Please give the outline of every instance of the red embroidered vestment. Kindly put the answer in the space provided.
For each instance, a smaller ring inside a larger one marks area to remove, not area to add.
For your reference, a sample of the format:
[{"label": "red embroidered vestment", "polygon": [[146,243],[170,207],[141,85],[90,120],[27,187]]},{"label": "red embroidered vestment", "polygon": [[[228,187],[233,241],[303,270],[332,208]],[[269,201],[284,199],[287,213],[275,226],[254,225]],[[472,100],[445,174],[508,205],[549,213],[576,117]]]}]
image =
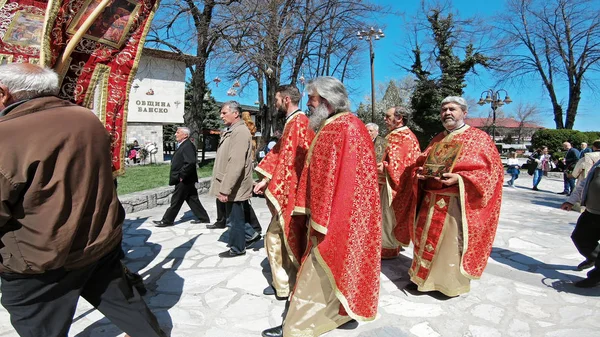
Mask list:
[{"label": "red embroidered vestment", "polygon": [[341,303],[340,313],[346,313],[357,320],[369,320],[375,317],[378,303],[381,248],[381,217],[376,165],[372,141],[364,124],[355,116],[350,113],[339,113],[328,118],[316,136],[311,146],[299,184],[295,212],[310,215],[310,235],[317,238],[316,254],[319,262],[326,272],[337,296]]},{"label": "red embroidered vestment", "polygon": [[260,163],[255,170],[271,180],[265,194],[269,203],[269,207],[273,215],[279,214],[282,224],[285,244],[288,252],[292,252],[291,261],[298,267],[306,247],[306,216],[291,216],[294,208],[298,183],[301,175],[308,149],[315,135],[314,131],[309,128],[309,121],[304,113],[297,113],[287,121],[281,138],[273,148]]},{"label": "red embroidered vestment", "polygon": [[[391,205],[383,205],[393,208],[396,220],[396,225],[394,228],[394,235],[398,241],[403,246],[408,246],[411,239],[410,235],[414,217],[414,209],[411,208],[411,202],[414,197],[412,192],[412,185],[415,178],[414,169],[417,158],[421,155],[418,139],[408,127],[404,126],[393,130],[386,137],[386,148],[383,161],[386,175],[386,182],[388,185],[388,191],[392,193],[389,198]],[[382,257],[393,257],[398,255],[400,249],[388,249],[384,248],[382,252]]]},{"label": "red embroidered vestment", "polygon": [[[450,196],[459,196],[462,225],[462,253],[460,267],[461,273],[471,279],[477,279],[482,275],[492,248],[498,223],[501,204],[502,188],[504,172],[498,151],[487,133],[467,125],[451,133],[444,132],[439,134],[434,138],[418,160],[416,166],[422,166],[433,144],[442,141],[462,142],[462,149],[452,171],[460,176],[458,184],[447,187],[431,178],[424,181],[416,181],[413,185],[414,194],[420,194],[413,204],[414,209],[420,204],[420,210],[414,228],[415,255],[410,273],[420,279],[426,279],[429,272],[429,267],[436,254],[447,213],[447,207]],[[429,215],[422,212],[434,205],[433,213]]]}]

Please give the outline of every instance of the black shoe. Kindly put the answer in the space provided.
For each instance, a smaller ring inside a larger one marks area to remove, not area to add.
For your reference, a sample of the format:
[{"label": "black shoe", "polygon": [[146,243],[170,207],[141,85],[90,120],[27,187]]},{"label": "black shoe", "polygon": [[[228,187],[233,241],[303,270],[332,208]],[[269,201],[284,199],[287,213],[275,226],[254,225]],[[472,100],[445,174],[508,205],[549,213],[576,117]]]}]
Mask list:
[{"label": "black shoe", "polygon": [[257,235],[251,239],[245,242],[247,243],[245,244],[246,248],[250,248],[251,247],[263,237],[261,235],[257,233]]},{"label": "black shoe", "polygon": [[168,223],[162,220],[159,221],[153,220],[153,222],[155,225],[155,227],[165,227],[172,226],[175,224],[173,223]]},{"label": "black shoe", "polygon": [[242,256],[246,254],[246,252],[237,253],[231,250],[231,249],[224,252],[219,253],[218,256],[222,258],[230,258],[240,256]]},{"label": "black shoe", "polygon": [[600,277],[596,277],[598,276],[590,278],[590,277],[574,283],[574,286],[580,288],[589,288],[594,287],[600,285]]},{"label": "black shoe", "polygon": [[269,296],[275,295],[276,293],[275,289],[271,286],[268,286],[263,290],[263,294]]},{"label": "black shoe", "polygon": [[568,192],[564,191],[556,194],[563,195],[567,195],[570,193]]},{"label": "black shoe", "polygon": [[533,187],[532,190],[536,191],[540,191],[539,190],[537,187]]},{"label": "black shoe", "polygon": [[215,222],[214,224],[210,225],[206,225],[206,228],[209,229],[225,229],[226,227],[226,226],[223,222],[222,224],[220,223]]},{"label": "black shoe", "polygon": [[201,220],[201,219],[199,220],[193,220],[192,219],[191,224],[199,224],[210,223],[210,219]]},{"label": "black shoe", "polygon": [[283,337],[283,330],[282,326],[278,326],[273,328],[272,328],[262,331],[262,337]]},{"label": "black shoe", "polygon": [[578,271],[582,271],[586,269],[588,269],[594,266],[595,262],[590,260],[587,260],[586,258],[586,260],[579,264],[576,268]]}]

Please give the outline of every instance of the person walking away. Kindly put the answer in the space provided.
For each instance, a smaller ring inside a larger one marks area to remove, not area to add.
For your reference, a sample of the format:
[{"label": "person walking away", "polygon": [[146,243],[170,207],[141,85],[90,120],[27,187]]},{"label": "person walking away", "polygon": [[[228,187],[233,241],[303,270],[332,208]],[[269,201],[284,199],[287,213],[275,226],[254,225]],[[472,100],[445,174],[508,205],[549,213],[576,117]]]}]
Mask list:
[{"label": "person walking away", "polygon": [[125,212],[118,199],[113,181],[110,148],[111,137],[94,113],[87,109],[55,97],[59,88],[58,75],[52,70],[27,63],[15,63],[0,66],[0,182],[0,279],[1,303],[10,315],[10,321],[16,332],[23,337],[67,336],[80,296],[86,300],[120,329],[132,337],[161,337],[166,336],[141,296],[128,280],[120,260],[123,256],[121,245]]},{"label": "person walking away", "polygon": [[580,153],[576,148],[572,147],[570,142],[563,142],[563,148],[566,152],[565,157],[565,162],[566,168],[563,174],[564,187],[563,191],[557,194],[567,195],[571,194],[575,187],[575,178],[570,177],[574,167],[579,159]]}]

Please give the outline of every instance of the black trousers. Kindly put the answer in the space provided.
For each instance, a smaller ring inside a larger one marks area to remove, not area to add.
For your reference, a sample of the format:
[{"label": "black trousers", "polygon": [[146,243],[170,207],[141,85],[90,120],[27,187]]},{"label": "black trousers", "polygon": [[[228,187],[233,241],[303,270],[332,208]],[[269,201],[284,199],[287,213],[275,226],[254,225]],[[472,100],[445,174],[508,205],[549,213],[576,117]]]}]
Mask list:
[{"label": "black trousers", "polygon": [[582,255],[588,260],[595,261],[595,267],[588,274],[587,276],[600,277],[600,247],[598,243],[600,239],[600,215],[590,213],[586,210],[579,218],[571,237],[575,246]]},{"label": "black trousers", "polygon": [[173,223],[182,206],[184,201],[187,202],[193,213],[198,219],[204,222],[209,222],[210,220],[209,215],[202,205],[198,197],[198,193],[194,184],[186,184],[179,182],[175,187],[174,193],[171,198],[171,204],[163,216],[162,221],[168,223]]},{"label": "black trousers", "polygon": [[59,269],[36,275],[29,275],[6,273],[0,275],[2,279],[0,286],[2,293],[1,302],[10,315],[11,323],[21,337],[66,337],[73,319],[79,297],[81,296],[108,318],[114,324],[132,337],[162,337],[166,336],[160,328],[156,318],[149,309],[140,294],[127,282],[120,259],[122,247],[118,247],[95,263],[81,269],[68,271],[63,269]]}]

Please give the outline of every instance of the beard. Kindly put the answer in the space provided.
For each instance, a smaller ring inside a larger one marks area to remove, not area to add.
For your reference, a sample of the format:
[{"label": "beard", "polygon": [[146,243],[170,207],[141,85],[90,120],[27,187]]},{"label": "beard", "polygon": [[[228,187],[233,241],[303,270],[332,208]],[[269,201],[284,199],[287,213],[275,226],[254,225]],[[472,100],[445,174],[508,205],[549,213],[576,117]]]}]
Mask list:
[{"label": "beard", "polygon": [[316,133],[320,127],[322,123],[329,115],[329,111],[325,105],[326,104],[319,104],[316,108],[312,109],[311,110],[311,115],[309,118],[309,125]]},{"label": "beard", "polygon": [[454,129],[457,125],[458,123],[456,119],[452,116],[446,116],[442,119],[442,123],[445,129],[450,129],[450,130]]},{"label": "beard", "polygon": [[282,105],[277,108],[277,113],[276,117],[279,118],[285,118],[287,113],[285,106]]}]

